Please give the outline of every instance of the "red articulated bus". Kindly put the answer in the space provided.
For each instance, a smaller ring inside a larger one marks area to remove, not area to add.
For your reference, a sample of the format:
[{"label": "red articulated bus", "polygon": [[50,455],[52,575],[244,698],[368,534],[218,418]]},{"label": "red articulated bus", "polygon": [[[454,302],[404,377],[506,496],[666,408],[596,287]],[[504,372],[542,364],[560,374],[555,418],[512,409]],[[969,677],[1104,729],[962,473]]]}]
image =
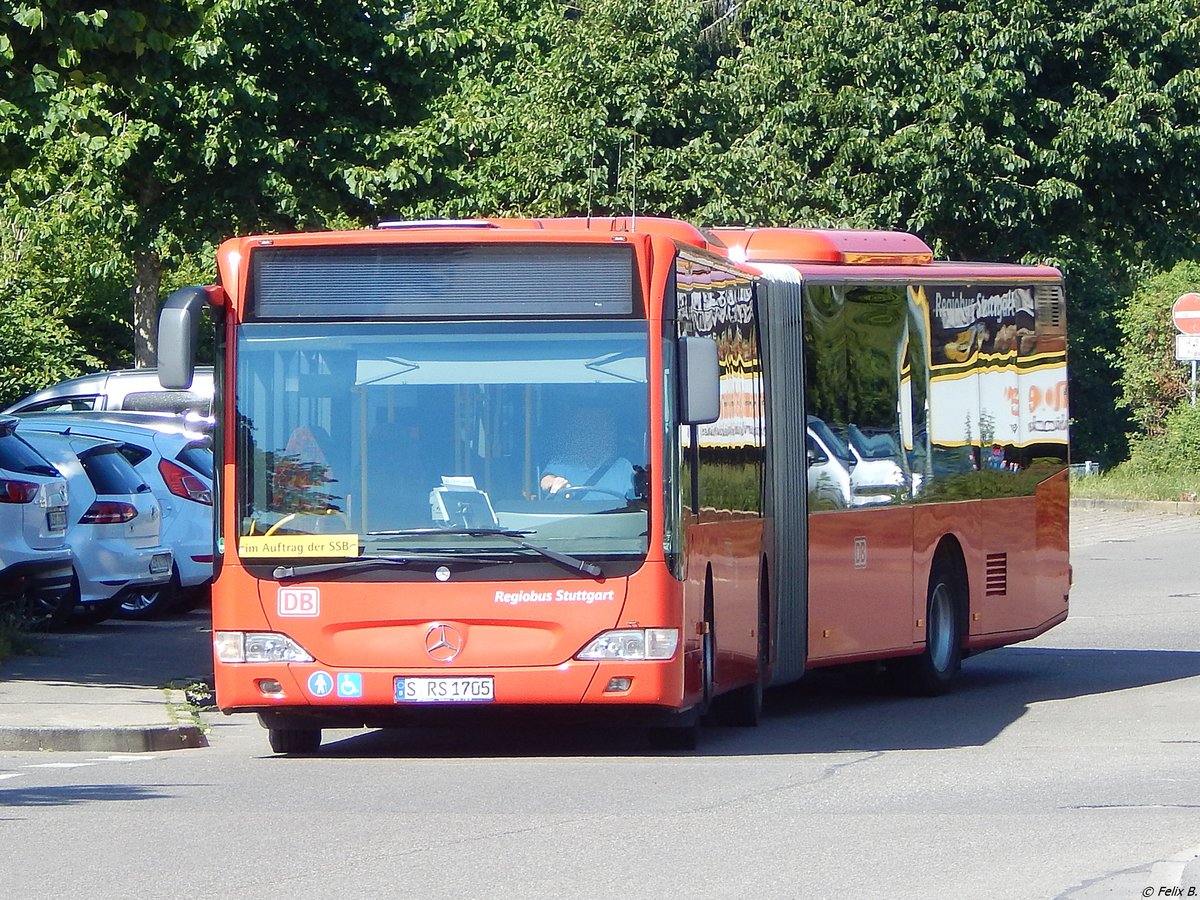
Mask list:
[{"label": "red articulated bus", "polygon": [[765,686],[793,681],[812,667],[881,659],[923,694],[945,691],[966,653],[1032,637],[1066,618],[1068,583],[1064,298],[1059,273],[1046,267],[937,262],[916,237],[892,233],[753,229],[699,230],[678,220],[641,218],[402,222],[362,231],[256,236],[228,240],[218,251],[219,286],[184,288],[168,299],[160,321],[160,379],[170,388],[189,384],[201,310],[209,304],[218,324],[219,487],[213,617],[217,704],[224,712],[257,712],[276,752],[315,752],[324,727],[380,727],[501,710],[587,713],[644,726],[659,746],[694,747],[702,714],[730,724],[757,724]]}]

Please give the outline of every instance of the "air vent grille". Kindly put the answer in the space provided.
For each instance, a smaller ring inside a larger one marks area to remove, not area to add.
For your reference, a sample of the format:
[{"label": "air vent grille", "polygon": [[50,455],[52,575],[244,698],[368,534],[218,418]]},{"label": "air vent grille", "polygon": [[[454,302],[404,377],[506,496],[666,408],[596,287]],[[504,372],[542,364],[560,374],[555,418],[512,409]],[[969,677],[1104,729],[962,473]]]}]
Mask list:
[{"label": "air vent grille", "polygon": [[1037,285],[1035,291],[1036,329],[1038,334],[1042,336],[1058,336],[1065,335],[1066,324],[1065,319],[1065,295],[1061,285]]},{"label": "air vent grille", "polygon": [[987,554],[986,563],[985,594],[991,596],[1007,594],[1007,553]]}]

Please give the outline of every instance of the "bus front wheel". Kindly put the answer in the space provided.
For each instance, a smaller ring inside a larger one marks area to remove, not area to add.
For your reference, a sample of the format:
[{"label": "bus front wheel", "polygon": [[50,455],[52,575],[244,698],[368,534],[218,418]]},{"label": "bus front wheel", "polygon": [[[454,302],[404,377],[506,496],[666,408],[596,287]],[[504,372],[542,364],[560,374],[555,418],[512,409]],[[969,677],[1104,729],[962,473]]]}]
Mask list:
[{"label": "bus front wheel", "polygon": [[321,728],[302,728],[268,727],[268,735],[270,746],[275,753],[288,754],[299,754],[314,753],[319,749],[321,742]]}]

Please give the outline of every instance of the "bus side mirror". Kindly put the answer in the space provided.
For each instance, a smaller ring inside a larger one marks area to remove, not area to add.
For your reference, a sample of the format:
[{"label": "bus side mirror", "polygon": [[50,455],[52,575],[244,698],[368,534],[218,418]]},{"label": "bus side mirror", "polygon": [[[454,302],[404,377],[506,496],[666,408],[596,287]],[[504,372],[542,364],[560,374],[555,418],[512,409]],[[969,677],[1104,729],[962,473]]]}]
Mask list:
[{"label": "bus side mirror", "polygon": [[687,425],[707,424],[717,421],[720,415],[720,374],[717,342],[709,338],[693,337],[680,338],[680,403],[681,423]]},{"label": "bus side mirror", "polygon": [[164,388],[179,390],[190,388],[193,380],[195,356],[201,314],[208,301],[208,294],[204,287],[188,286],[177,290],[169,296],[160,313],[158,335],[158,378]]}]

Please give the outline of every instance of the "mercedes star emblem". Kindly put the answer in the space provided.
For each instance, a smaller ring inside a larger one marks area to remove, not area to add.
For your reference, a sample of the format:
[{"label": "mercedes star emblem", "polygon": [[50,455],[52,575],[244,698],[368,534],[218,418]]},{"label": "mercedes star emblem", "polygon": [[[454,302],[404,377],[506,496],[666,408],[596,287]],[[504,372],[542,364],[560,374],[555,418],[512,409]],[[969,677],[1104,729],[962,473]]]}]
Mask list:
[{"label": "mercedes star emblem", "polygon": [[460,632],[452,626],[446,625],[434,625],[427,632],[425,639],[425,648],[428,655],[437,662],[449,662],[456,658],[462,650],[464,641]]}]

